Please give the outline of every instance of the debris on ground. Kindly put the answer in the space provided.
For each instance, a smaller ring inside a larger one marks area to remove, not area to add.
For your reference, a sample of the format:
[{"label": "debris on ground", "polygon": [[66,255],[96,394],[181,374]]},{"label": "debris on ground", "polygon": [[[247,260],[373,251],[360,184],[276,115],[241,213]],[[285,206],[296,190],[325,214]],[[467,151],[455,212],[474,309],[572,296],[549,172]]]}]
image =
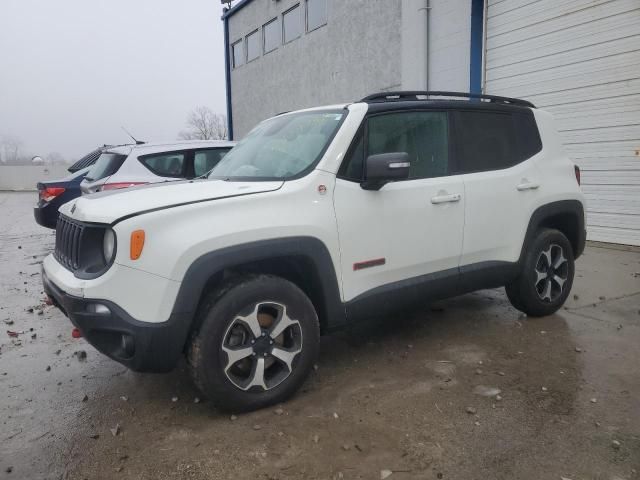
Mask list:
[{"label": "debris on ground", "polygon": [[81,350],[74,352],[74,356],[76,356],[77,357],[79,361],[85,361],[87,357],[87,354],[85,350]]},{"label": "debris on ground", "polygon": [[390,477],[393,473],[392,471],[387,469],[384,469],[380,471],[380,479],[383,480],[384,480]]},{"label": "debris on ground", "polygon": [[120,425],[118,424],[116,424],[115,427],[111,428],[110,431],[113,437],[117,436],[120,432]]},{"label": "debris on ground", "polygon": [[482,385],[478,385],[473,389],[473,393],[477,395],[488,397],[493,397],[500,394],[502,392],[499,388]]},{"label": "debris on ground", "polygon": [[237,416],[235,415],[231,415],[230,418],[231,421],[233,421],[237,420]]},{"label": "debris on ground", "polygon": [[547,387],[543,387],[545,386],[541,387],[541,389],[543,392],[547,392],[548,391]]},{"label": "debris on ground", "polygon": [[471,414],[475,414],[477,413],[477,409],[473,407],[469,406],[467,407],[466,408],[466,413]]},{"label": "debris on ground", "polygon": [[612,447],[617,450],[620,449],[621,445],[621,443],[617,440],[613,440],[612,443]]},{"label": "debris on ground", "polygon": [[14,467],[10,466],[6,468],[5,472],[7,473],[11,473],[13,472],[13,468]]},{"label": "debris on ground", "polygon": [[257,424],[256,424],[254,425],[253,426],[253,430],[259,430],[261,429],[261,425]]},{"label": "debris on ground", "polygon": [[47,366],[46,369],[47,372],[51,371],[51,366]]},{"label": "debris on ground", "polygon": [[178,402],[179,398],[178,396],[173,396],[171,400],[171,401],[175,403],[176,402]]},{"label": "debris on ground", "polygon": [[313,436],[313,442],[317,444],[318,442],[319,444],[319,437],[317,434]]},{"label": "debris on ground", "polygon": [[591,398],[590,401],[592,403],[597,403],[597,399],[595,398]]},{"label": "debris on ground", "polygon": [[199,397],[195,397],[194,400],[194,404],[199,404],[201,401]]},{"label": "debris on ground", "polygon": [[125,401],[125,402],[128,401],[128,397],[123,395],[124,396],[120,396],[120,400]]},{"label": "debris on ground", "polygon": [[575,347],[575,351],[578,353],[581,353],[582,351],[583,350],[579,347]]},{"label": "debris on ground", "polygon": [[10,319],[5,319],[3,320],[6,325],[13,325],[14,323],[14,321]]},{"label": "debris on ground", "polygon": [[82,396],[82,402],[87,402],[89,398],[87,394],[84,394],[83,398]]},{"label": "debris on ground", "polygon": [[19,335],[24,333],[25,332],[20,332],[8,330],[6,332],[9,337],[14,338],[19,336]]},{"label": "debris on ground", "polygon": [[285,411],[281,408],[276,408],[274,412],[277,415],[282,415],[284,412]]}]

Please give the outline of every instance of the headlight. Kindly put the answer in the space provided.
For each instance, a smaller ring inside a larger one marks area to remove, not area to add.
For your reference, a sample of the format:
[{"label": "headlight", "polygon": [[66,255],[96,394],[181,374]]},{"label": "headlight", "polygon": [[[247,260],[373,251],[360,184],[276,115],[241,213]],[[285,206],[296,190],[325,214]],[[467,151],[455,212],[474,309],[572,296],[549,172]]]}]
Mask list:
[{"label": "headlight", "polygon": [[115,251],[116,241],[115,232],[109,228],[105,230],[103,240],[103,252],[105,263],[108,265],[112,261]]}]

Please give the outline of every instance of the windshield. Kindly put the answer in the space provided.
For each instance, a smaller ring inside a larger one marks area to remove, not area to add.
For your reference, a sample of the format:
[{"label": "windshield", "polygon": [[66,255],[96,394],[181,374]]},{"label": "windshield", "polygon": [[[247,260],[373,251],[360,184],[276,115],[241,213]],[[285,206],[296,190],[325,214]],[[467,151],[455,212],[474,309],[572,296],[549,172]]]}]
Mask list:
[{"label": "windshield", "polygon": [[89,181],[96,181],[114,174],[120,167],[126,158],[126,155],[122,155],[113,153],[102,153],[85,178]]},{"label": "windshield", "polygon": [[346,113],[344,110],[323,110],[297,113],[275,117],[260,124],[255,128],[226,155],[210,173],[209,178],[220,178],[228,180],[241,179],[268,180],[282,180],[295,177],[315,165],[328,146],[339,127]]}]

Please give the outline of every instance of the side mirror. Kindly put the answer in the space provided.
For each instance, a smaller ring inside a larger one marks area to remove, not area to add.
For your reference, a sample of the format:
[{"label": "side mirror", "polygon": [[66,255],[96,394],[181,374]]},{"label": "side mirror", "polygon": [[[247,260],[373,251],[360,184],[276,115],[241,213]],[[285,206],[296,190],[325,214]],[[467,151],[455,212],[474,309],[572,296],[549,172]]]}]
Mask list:
[{"label": "side mirror", "polygon": [[387,183],[391,181],[404,179],[408,178],[410,166],[409,154],[405,152],[393,152],[381,154],[371,155],[366,159],[366,169],[365,180],[361,183],[361,187],[366,190],[378,190]]}]

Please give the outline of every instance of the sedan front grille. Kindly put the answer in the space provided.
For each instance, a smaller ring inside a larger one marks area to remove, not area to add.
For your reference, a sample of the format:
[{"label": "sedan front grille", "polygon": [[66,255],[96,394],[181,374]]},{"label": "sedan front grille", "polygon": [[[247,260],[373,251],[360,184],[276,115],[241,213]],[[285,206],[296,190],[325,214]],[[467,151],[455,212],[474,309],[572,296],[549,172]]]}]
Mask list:
[{"label": "sedan front grille", "polygon": [[54,256],[56,260],[68,269],[72,271],[79,269],[80,265],[80,250],[85,226],[80,223],[70,219],[62,215],[59,215],[56,230],[56,238]]}]

